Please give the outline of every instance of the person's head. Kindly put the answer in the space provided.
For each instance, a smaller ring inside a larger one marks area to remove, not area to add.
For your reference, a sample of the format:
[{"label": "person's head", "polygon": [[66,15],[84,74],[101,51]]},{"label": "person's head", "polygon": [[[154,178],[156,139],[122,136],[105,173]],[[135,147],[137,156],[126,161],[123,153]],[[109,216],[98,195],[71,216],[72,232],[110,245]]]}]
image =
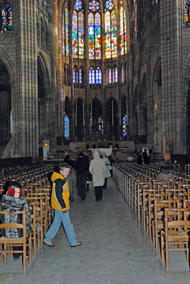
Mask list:
[{"label": "person's head", "polygon": [[20,183],[16,181],[11,181],[9,182],[8,182],[6,186],[7,188],[6,194],[15,198],[18,198],[23,195],[22,188]]},{"label": "person's head", "polygon": [[79,155],[80,158],[84,157],[83,156],[83,152],[80,152]]},{"label": "person's head", "polygon": [[67,178],[68,174],[69,176],[70,170],[70,166],[66,163],[62,163],[61,165],[60,163],[59,170],[60,174],[66,178]]},{"label": "person's head", "polygon": [[93,157],[96,159],[96,158],[100,158],[100,154],[99,151],[94,151]]}]

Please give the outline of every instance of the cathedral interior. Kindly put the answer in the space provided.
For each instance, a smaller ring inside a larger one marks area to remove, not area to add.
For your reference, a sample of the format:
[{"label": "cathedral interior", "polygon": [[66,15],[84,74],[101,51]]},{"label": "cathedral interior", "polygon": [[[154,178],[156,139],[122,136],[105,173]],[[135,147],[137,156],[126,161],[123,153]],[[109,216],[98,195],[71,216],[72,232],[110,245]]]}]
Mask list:
[{"label": "cathedral interior", "polygon": [[175,157],[187,158],[190,154],[190,136],[189,132],[190,114],[190,1],[151,0],[43,0],[25,1],[1,0],[0,5],[1,20],[0,26],[0,158],[14,158],[27,157],[38,158],[43,157],[43,147],[48,147],[48,156],[56,159],[61,152],[72,152],[77,148],[85,149],[96,147],[113,147],[131,153],[146,146],[154,153],[162,156],[168,151]]},{"label": "cathedral interior", "polygon": [[[31,233],[28,242],[25,232],[24,222],[16,228],[23,228],[22,249],[21,253],[23,267],[12,260],[14,245],[18,248],[19,240],[4,238],[0,231],[0,283],[7,284],[11,283],[104,284],[189,284],[190,248],[190,1],[182,0],[0,0],[0,195],[6,196],[11,188],[4,195],[5,183],[10,180],[22,183],[31,211]],[[58,171],[58,164],[67,158],[76,159],[79,153],[92,155],[95,149],[103,150],[102,155],[111,155],[109,170],[111,175],[106,178],[106,188],[102,188],[104,184],[93,185],[93,172],[85,172],[82,187],[86,197],[82,200],[79,195],[76,166],[71,167],[67,188],[68,203],[73,201],[71,214],[81,247],[70,246],[62,231],[55,236],[56,249],[44,245],[44,236],[52,222],[54,213],[50,204],[52,173],[57,171],[61,173],[66,169],[68,177],[68,164]],[[158,181],[158,174],[169,164],[166,175],[172,170],[173,179]],[[4,214],[0,201],[0,228],[13,228],[14,224],[1,222]],[[168,222],[181,224],[179,229],[172,227],[172,236],[168,237]],[[96,186],[103,194],[103,199],[95,200],[93,190]],[[177,254],[169,257],[169,242],[172,238],[172,250]],[[7,210],[9,214],[21,214],[20,210],[14,208],[14,212]],[[146,147],[149,155],[140,153]],[[22,189],[15,187],[22,198]],[[156,209],[157,201],[164,202]],[[174,217],[167,217],[172,209]],[[142,162],[138,164],[138,153]]]}]

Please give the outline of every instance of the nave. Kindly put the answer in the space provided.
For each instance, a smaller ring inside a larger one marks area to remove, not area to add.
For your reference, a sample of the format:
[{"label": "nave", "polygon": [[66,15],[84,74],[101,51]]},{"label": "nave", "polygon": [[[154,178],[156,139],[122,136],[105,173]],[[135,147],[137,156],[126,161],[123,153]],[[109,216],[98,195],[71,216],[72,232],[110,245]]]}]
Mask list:
[{"label": "nave", "polygon": [[150,240],[146,235],[136,217],[132,212],[118,190],[112,178],[108,182],[108,188],[104,192],[103,200],[98,202],[95,201],[93,189],[91,184],[86,201],[81,201],[77,196],[76,190],[74,193],[75,200],[71,205],[70,214],[78,239],[83,241],[83,245],[76,248],[70,248],[62,227],[53,241],[56,246],[52,248],[43,245],[32,260],[32,264],[27,266],[27,272],[23,274],[21,260],[14,262],[10,256],[6,265],[1,258],[0,267],[0,283],[7,284],[43,283],[54,284],[148,284],[170,284],[189,283],[190,277],[184,255],[179,254],[174,259],[170,257],[170,271],[166,272],[165,267],[161,263],[160,257],[155,251]]}]

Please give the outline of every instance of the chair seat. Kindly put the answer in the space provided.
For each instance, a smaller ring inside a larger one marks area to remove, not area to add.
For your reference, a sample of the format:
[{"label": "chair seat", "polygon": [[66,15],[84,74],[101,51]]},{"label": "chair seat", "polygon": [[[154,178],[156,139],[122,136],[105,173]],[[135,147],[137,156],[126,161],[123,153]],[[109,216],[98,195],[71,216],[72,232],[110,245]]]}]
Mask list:
[{"label": "chair seat", "polygon": [[170,230],[172,231],[168,231],[168,237],[171,238],[177,238],[175,237],[180,238],[188,238],[188,235],[186,231],[178,231]]},{"label": "chair seat", "polygon": [[7,245],[9,243],[22,243],[23,242],[23,238],[12,238],[0,237],[0,243],[5,243],[6,241]]}]

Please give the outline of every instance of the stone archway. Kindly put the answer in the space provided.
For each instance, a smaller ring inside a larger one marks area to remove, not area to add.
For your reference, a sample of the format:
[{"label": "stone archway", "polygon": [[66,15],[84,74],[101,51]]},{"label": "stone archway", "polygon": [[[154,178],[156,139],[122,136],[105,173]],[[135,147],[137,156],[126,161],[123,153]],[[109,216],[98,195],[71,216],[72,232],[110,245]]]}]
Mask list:
[{"label": "stone archway", "polygon": [[156,65],[154,74],[153,79],[153,90],[154,114],[154,122],[153,126],[154,132],[154,147],[156,151],[161,152],[163,151],[163,146],[162,148],[163,143],[163,139],[162,122],[162,114],[163,116],[162,109],[162,79],[161,68],[161,64],[160,60],[159,60]]},{"label": "stone archway", "polygon": [[42,57],[41,58],[41,54],[38,58],[37,64],[38,68],[38,126],[39,144],[40,151],[41,149],[43,144],[43,140],[49,139],[49,132],[50,130],[48,126],[49,126],[49,120],[53,118],[48,117],[49,107],[48,103],[49,89],[49,84],[48,73],[47,68]]}]

